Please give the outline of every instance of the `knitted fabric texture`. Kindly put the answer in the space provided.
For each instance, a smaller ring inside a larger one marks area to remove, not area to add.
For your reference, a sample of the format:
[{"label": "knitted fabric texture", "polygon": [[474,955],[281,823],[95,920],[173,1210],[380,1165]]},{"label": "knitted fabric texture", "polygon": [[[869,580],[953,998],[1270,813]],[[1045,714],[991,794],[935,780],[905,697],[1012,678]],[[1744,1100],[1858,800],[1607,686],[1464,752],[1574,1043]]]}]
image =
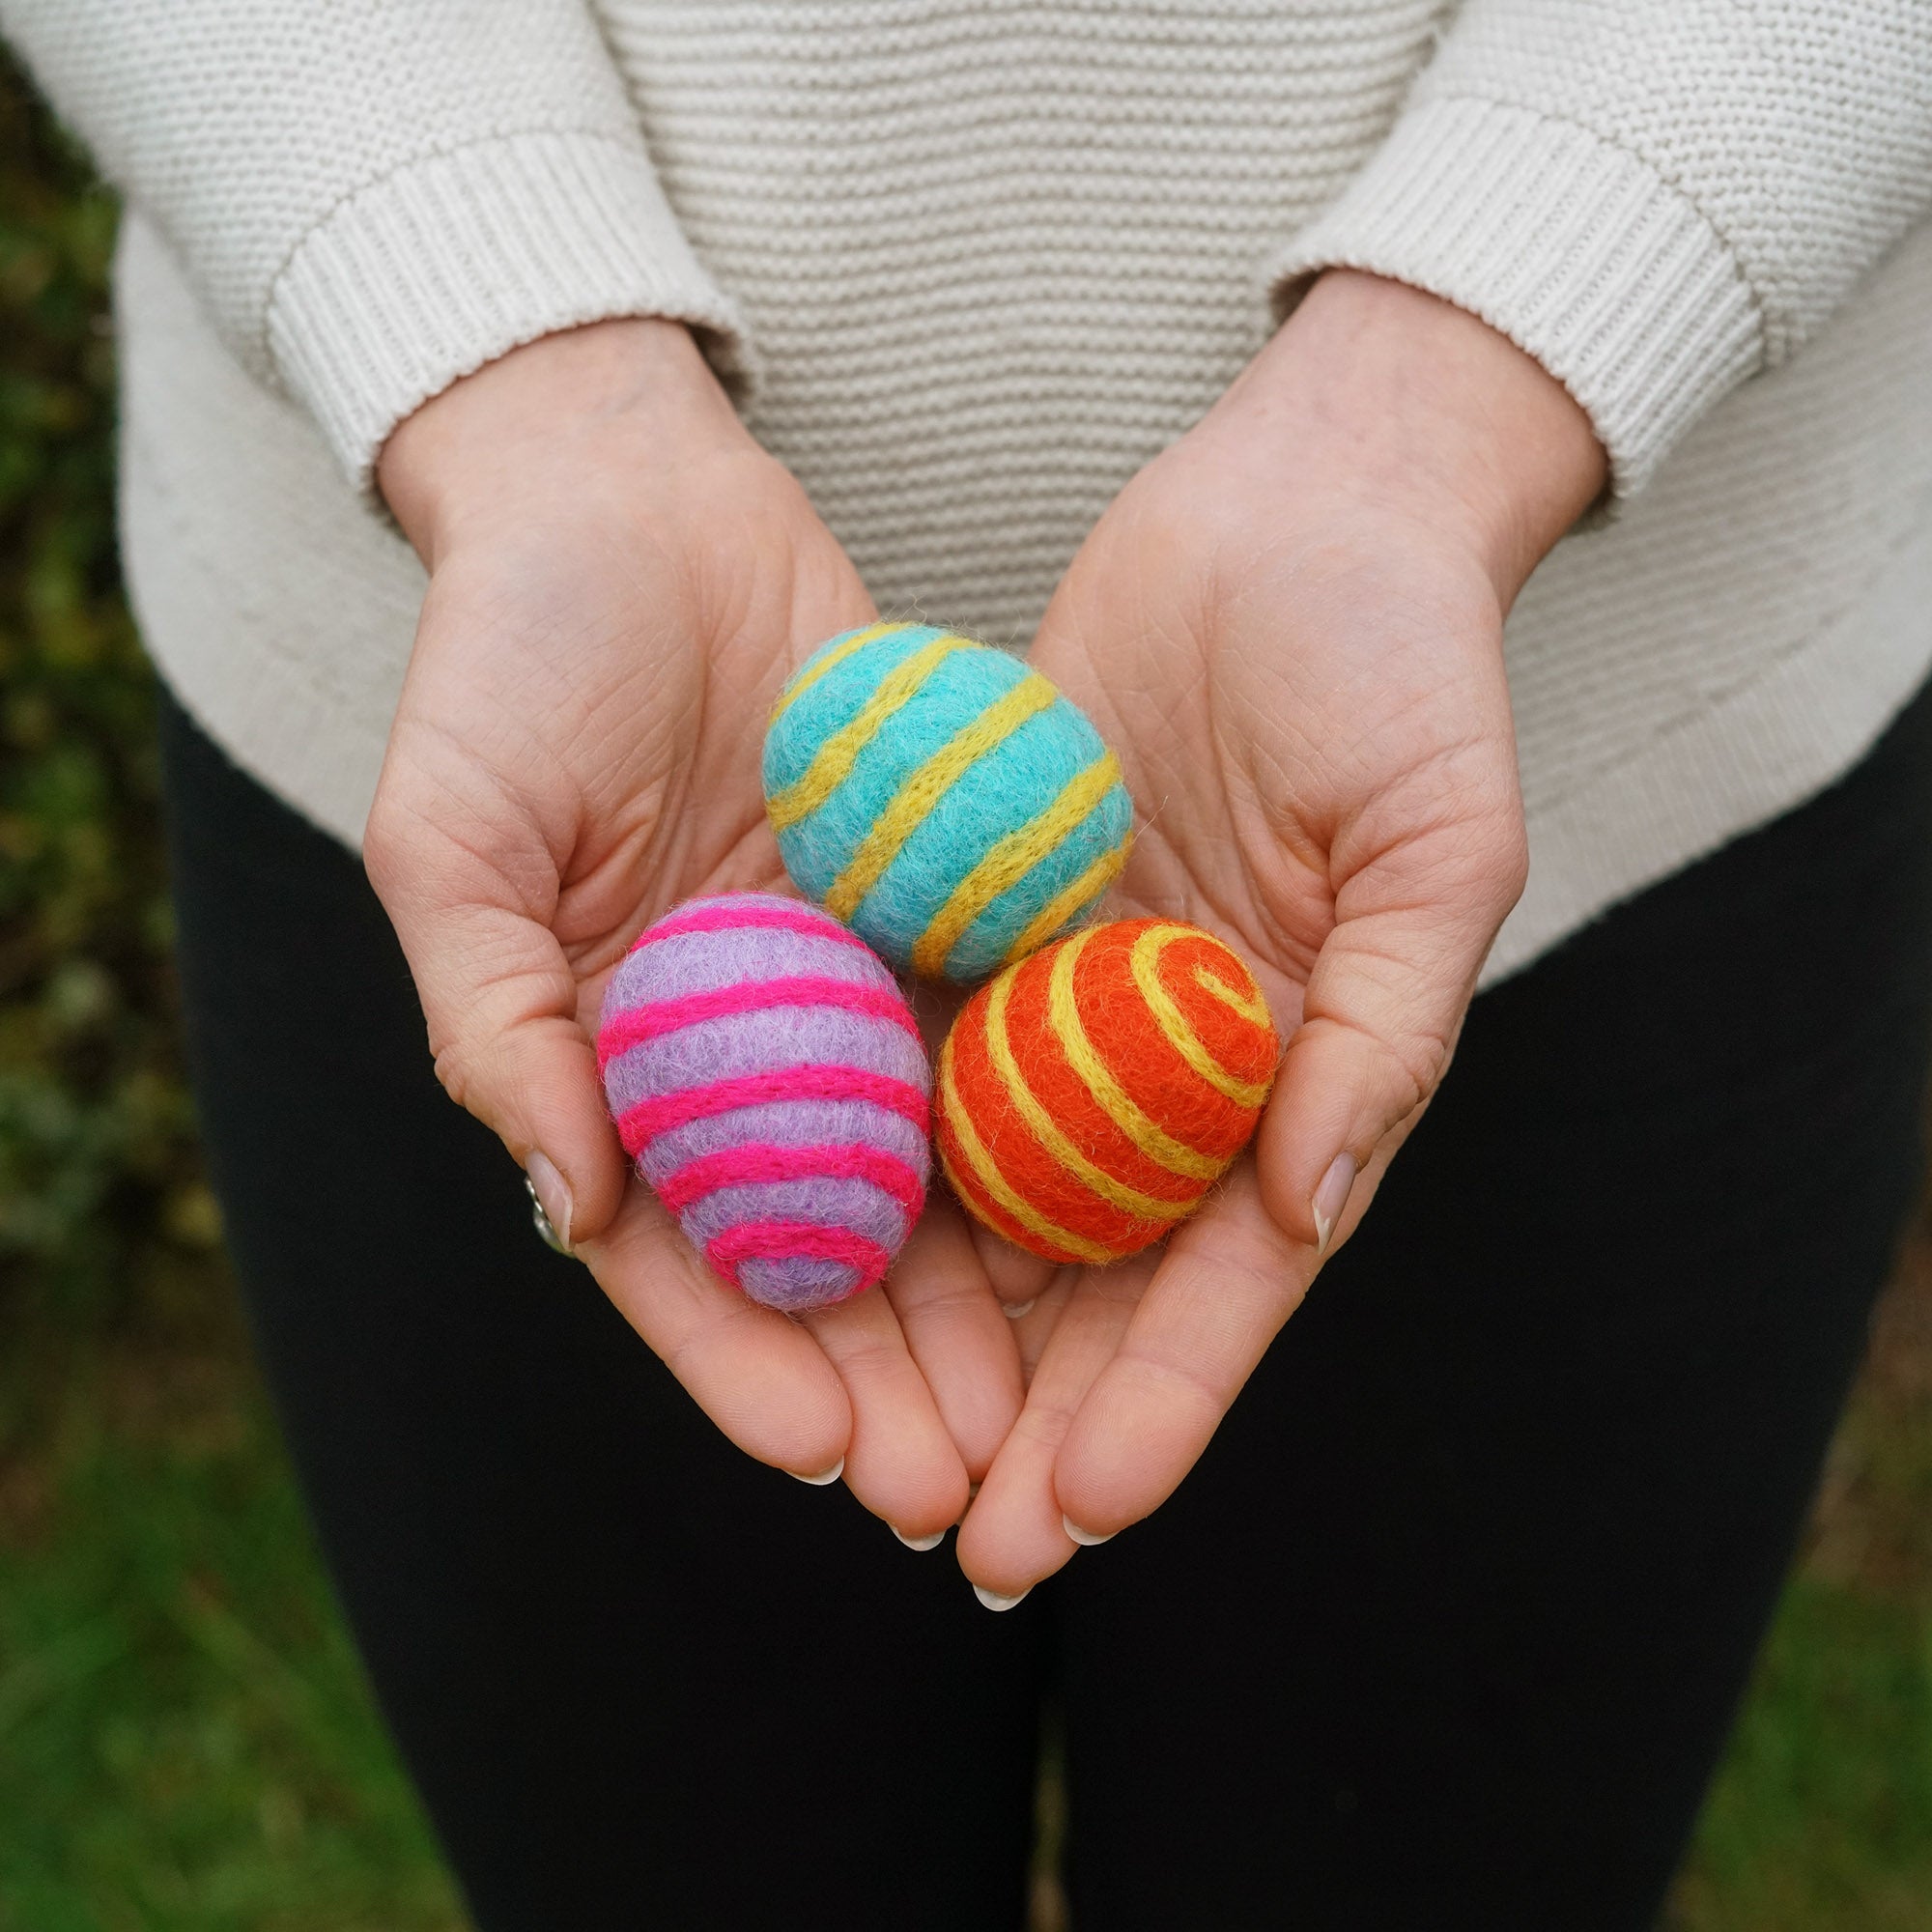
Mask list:
[{"label": "knitted fabric texture", "polygon": [[1133,816],[1117,759],[1076,706],[1018,659],[948,631],[917,624],[877,624],[829,640],[792,677],[775,710],[765,746],[763,773],[768,813],[792,881],[901,970],[968,982],[1037,949],[1078,923],[1097,902],[1123,864]]},{"label": "knitted fabric texture", "polygon": [[1061,1263],[1107,1263],[1150,1245],[1191,1212],[1251,1137],[1272,1082],[1281,1046],[1263,995],[1242,960],[1214,936],[1185,923],[1147,920],[1106,923],[1066,939],[999,975],[967,1003],[943,1045],[938,1073],[937,1143],[953,1192],[980,1221],[1023,1247]]},{"label": "knitted fabric texture", "polygon": [[644,930],[613,976],[605,998],[597,1049],[608,1101],[627,1152],[716,1272],[753,1299],[790,1313],[826,1305],[861,1292],[881,1277],[921,1212],[928,1171],[929,1067],[911,1012],[890,973],[860,939],[821,912],[779,895],[744,894],[689,901]]},{"label": "knitted fabric texture", "polygon": [[1321,269],[1353,264],[1434,292],[1494,324],[1570,386],[1605,444],[1622,515],[1559,544],[1509,614],[1506,657],[1531,857],[1529,885],[1483,969],[1492,984],[1613,903],[1823,786],[1861,754],[1932,662],[1932,8],[1922,0],[526,0],[482,8],[465,0],[0,0],[0,22],[123,197],[116,286],[124,562],[145,640],[176,693],[242,767],[346,842],[360,839],[422,604],[421,562],[357,491],[396,422],[440,384],[545,331],[608,314],[679,315],[755,372],[747,426],[798,479],[883,609],[933,611],[1000,643],[1029,639],[1086,533],[1143,465],[1198,422],[1266,340],[1277,308]]}]

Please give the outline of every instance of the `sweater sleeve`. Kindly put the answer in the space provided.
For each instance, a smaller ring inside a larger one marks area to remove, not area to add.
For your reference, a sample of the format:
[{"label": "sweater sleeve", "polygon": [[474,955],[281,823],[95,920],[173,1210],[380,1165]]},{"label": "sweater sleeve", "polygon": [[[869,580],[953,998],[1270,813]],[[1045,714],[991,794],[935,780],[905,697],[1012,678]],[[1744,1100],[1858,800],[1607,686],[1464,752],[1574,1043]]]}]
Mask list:
[{"label": "sweater sleeve", "polygon": [[1341,265],[1379,273],[1441,295],[1507,334],[1567,385],[1591,417],[1609,456],[1614,492],[1635,492],[1693,422],[1743,380],[1790,356],[1892,243],[1932,206],[1932,5],[1915,0],[1466,0],[1379,152],[1273,266],[1277,312],[1285,314],[1317,271]]},{"label": "sweater sleeve", "polygon": [[0,0],[0,24],[111,182],[161,230],[228,347],[248,371],[305,405],[353,481],[365,489],[387,433],[424,400],[495,356],[547,332],[603,318],[648,313],[693,324],[725,375],[738,373],[739,320],[696,259],[661,191],[618,73],[582,0]]}]

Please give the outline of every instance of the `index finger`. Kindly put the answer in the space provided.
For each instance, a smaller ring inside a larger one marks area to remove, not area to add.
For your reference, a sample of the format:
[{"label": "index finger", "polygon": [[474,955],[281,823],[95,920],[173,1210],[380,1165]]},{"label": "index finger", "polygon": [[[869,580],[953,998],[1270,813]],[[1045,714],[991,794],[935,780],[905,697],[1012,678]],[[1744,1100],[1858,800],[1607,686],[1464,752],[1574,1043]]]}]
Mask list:
[{"label": "index finger", "polygon": [[1080,1405],[1056,1460],[1053,1483],[1066,1520],[1094,1538],[1107,1537],[1149,1515],[1172,1493],[1194,1464],[1273,1338],[1303,1298],[1319,1265],[1314,1247],[1289,1237],[1272,1222],[1262,1203],[1252,1161],[1242,1162],[1223,1192],[1201,1216],[1176,1232],[1114,1354]]}]

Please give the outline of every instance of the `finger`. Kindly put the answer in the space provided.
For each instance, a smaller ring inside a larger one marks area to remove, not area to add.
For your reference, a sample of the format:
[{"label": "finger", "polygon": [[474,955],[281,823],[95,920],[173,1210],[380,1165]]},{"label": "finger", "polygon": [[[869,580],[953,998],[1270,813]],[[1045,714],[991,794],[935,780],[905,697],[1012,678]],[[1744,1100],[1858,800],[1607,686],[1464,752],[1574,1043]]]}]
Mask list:
[{"label": "finger", "polygon": [[845,1302],[799,1317],[801,1327],[811,1334],[844,1385],[853,1421],[843,1467],[845,1482],[860,1501],[916,1547],[945,1532],[966,1510],[968,1482],[965,1466],[923,1378],[910,1353],[890,1301],[882,1293],[865,1293]]},{"label": "finger", "polygon": [[1031,1388],[1044,1351],[1082,1277],[1083,1270],[1074,1264],[1057,1268],[1048,1284],[1029,1309],[1017,1316],[1010,1316],[1018,1348],[1023,1387]]},{"label": "finger", "polygon": [[[372,814],[364,847],[368,872],[398,932],[422,1004],[439,1077],[451,1096],[497,1132],[531,1179],[557,1232],[571,1245],[603,1233],[624,1198],[629,1167],[605,1106],[593,1045],[577,1018],[579,988],[564,952],[538,913],[547,909],[541,885],[514,883],[502,867],[446,828],[440,812],[433,819],[389,794]],[[446,791],[439,794],[444,806],[456,810]]]},{"label": "finger", "polygon": [[1138,1258],[1104,1270],[1084,1270],[1054,1292],[1065,1298],[1037,1364],[1020,1416],[988,1472],[960,1530],[957,1552],[961,1568],[978,1589],[1012,1601],[1065,1564],[1079,1546],[1066,1530],[1055,1485],[1056,1461],[1082,1404],[1127,1332],[1135,1304],[1154,1272],[1151,1256]]},{"label": "finger", "polygon": [[1524,865],[1519,820],[1502,810],[1442,824],[1384,854],[1346,880],[1335,897],[1336,921],[1309,975],[1299,1026],[1289,1041],[1257,1146],[1263,1199],[1282,1233],[1325,1254],[1361,1178],[1383,1144],[1406,1133],[1433,1095],[1446,1068],[1481,967],[1498,926],[1520,890]]},{"label": "finger", "polygon": [[1292,1241],[1272,1223],[1261,1205],[1251,1164],[1241,1165],[1211,1208],[1177,1233],[1111,1358],[1096,1377],[1067,1430],[1054,1471],[1055,1492],[1067,1521],[1093,1539],[1110,1536],[1159,1507],[1191,1468],[1275,1334],[1303,1297],[1317,1266],[1312,1247]]},{"label": "finger", "polygon": [[1013,1327],[993,1295],[962,1214],[952,1203],[935,1195],[929,1203],[884,1283],[908,1348],[972,1482],[980,1481],[1018,1413],[1024,1395]]},{"label": "finger", "polygon": [[852,1435],[852,1415],[844,1385],[813,1337],[780,1313],[760,1306],[721,1282],[703,1264],[647,1189],[633,1186],[604,1236],[582,1246],[580,1256],[621,1313],[725,1435],[753,1458],[809,1480],[825,1480],[838,1473]]},{"label": "finger", "polygon": [[549,929],[498,909],[475,907],[446,917],[422,950],[416,976],[440,1079],[452,1097],[495,1130],[528,1175],[566,1247],[595,1236],[607,1227],[623,1197],[629,1164],[610,1118],[594,1047],[578,1017],[578,988],[568,963]]},{"label": "finger", "polygon": [[968,1223],[977,1258],[1008,1319],[1016,1321],[1026,1313],[1053,1280],[1059,1264],[1021,1248],[964,1213],[963,1208],[958,1210]]}]

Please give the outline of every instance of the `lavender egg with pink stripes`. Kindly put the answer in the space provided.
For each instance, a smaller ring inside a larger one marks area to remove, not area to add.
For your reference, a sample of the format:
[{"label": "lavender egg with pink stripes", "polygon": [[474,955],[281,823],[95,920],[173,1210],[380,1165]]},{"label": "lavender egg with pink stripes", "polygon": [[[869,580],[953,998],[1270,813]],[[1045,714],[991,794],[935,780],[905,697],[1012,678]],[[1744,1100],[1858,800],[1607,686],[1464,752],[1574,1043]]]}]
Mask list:
[{"label": "lavender egg with pink stripes", "polygon": [[796,899],[750,892],[687,901],[643,931],[611,978],[603,1006],[597,1048],[607,1099],[627,1152],[717,1274],[756,1301],[792,1314],[836,1303],[878,1282],[919,1217],[928,1175],[930,1066],[907,1002],[891,972],[863,941],[826,913]]}]

